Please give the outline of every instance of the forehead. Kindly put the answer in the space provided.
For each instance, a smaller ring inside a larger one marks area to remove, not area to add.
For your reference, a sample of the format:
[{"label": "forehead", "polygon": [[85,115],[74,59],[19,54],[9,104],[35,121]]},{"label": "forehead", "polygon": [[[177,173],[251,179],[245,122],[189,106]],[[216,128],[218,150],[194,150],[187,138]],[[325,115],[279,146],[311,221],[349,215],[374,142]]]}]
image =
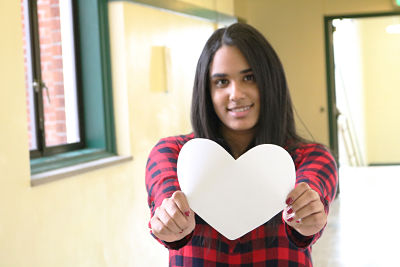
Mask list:
[{"label": "forehead", "polygon": [[223,45],[222,47],[217,50],[211,63],[210,68],[210,74],[217,73],[234,73],[239,72],[250,67],[247,61],[244,56],[238,48],[234,46]]}]

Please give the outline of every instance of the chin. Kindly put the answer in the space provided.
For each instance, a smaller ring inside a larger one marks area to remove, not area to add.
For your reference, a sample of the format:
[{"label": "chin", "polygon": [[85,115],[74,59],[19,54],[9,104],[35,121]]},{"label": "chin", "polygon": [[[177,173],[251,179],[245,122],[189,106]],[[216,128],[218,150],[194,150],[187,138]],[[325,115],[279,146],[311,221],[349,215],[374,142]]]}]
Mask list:
[{"label": "chin", "polygon": [[249,131],[254,129],[254,125],[242,125],[238,126],[229,128],[234,131],[241,132]]}]

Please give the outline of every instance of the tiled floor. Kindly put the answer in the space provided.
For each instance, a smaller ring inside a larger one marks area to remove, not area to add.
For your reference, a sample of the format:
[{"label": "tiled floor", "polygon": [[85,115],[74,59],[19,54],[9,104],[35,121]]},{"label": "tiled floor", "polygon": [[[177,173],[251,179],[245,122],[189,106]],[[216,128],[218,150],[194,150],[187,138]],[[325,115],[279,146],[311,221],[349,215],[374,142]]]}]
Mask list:
[{"label": "tiled floor", "polygon": [[400,166],[354,168],[344,167],[340,169],[340,193],[337,199],[332,204],[327,227],[322,237],[313,248],[314,267],[385,267],[400,266],[400,213],[399,209],[400,189]]}]

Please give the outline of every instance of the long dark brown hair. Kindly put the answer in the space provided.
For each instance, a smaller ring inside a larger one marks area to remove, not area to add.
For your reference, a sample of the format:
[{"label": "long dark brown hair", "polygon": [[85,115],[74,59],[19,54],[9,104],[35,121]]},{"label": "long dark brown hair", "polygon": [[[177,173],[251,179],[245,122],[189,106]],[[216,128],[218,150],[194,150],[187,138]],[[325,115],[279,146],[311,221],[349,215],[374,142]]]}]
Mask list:
[{"label": "long dark brown hair", "polygon": [[296,132],[291,99],[286,80],[283,68],[278,56],[270,44],[260,32],[251,26],[243,23],[236,23],[227,27],[216,30],[207,41],[199,58],[196,70],[192,99],[191,114],[191,121],[195,137],[206,138],[216,141],[222,138],[219,131],[221,123],[214,110],[211,98],[210,89],[210,79],[209,75],[210,65],[217,50],[224,45],[237,47],[245,57],[253,72],[259,90],[260,98],[260,109],[259,120],[257,124],[257,130],[251,146],[268,143],[283,146],[305,141]]}]

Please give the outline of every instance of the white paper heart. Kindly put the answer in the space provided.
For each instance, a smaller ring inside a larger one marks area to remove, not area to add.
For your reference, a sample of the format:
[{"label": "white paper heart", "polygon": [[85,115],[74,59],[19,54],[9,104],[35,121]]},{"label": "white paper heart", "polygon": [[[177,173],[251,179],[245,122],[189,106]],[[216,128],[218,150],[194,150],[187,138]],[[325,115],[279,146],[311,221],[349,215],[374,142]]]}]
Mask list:
[{"label": "white paper heart", "polygon": [[189,141],[181,148],[177,164],[177,173],[181,189],[187,197],[191,209],[216,230],[230,240],[236,239],[267,222],[284,208],[285,199],[295,183],[295,167],[292,159],[286,150],[276,145],[268,144],[259,145],[248,151],[236,160],[219,145],[211,140],[198,138]]}]

